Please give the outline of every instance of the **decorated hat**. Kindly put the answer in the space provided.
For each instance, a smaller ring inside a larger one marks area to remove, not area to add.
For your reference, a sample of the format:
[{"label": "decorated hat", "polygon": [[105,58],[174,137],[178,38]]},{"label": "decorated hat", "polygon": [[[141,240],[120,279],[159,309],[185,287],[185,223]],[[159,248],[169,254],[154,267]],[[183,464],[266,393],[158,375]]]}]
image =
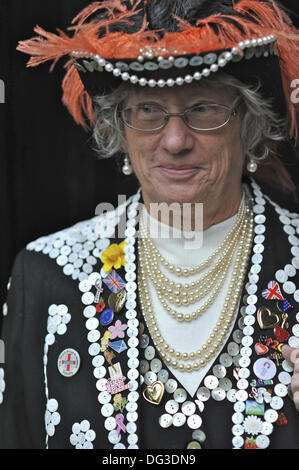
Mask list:
[{"label": "decorated hat", "polygon": [[246,84],[255,84],[259,81],[262,85],[261,91],[264,96],[272,99],[274,108],[287,122],[287,133],[291,141],[296,144],[298,130],[299,104],[292,100],[292,84],[299,71],[299,33],[278,1],[270,0],[105,0],[92,3],[82,10],[73,20],[68,33],[57,29],[57,33],[47,32],[38,25],[33,29],[38,36],[19,42],[17,49],[32,56],[26,66],[33,67],[47,61],[52,61],[51,72],[59,59],[64,57],[68,59],[64,65],[66,72],[62,85],[63,91],[63,101],[77,123],[87,129],[94,124],[93,96],[111,91],[124,82],[141,87],[176,87],[187,83],[198,82],[221,71],[231,74]]}]

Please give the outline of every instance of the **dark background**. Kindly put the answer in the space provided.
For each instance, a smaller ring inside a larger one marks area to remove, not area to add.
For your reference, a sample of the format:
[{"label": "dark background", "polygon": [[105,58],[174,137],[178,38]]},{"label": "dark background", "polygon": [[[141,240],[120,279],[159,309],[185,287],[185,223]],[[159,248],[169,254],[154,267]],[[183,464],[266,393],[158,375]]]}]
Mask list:
[{"label": "dark background", "polygon": [[[93,217],[96,206],[100,201],[107,201],[117,205],[117,194],[132,194],[136,189],[137,185],[134,177],[129,178],[122,175],[114,161],[98,160],[91,148],[91,135],[77,125],[61,102],[61,83],[64,75],[63,60],[59,61],[53,72],[49,74],[50,62],[34,68],[24,67],[30,57],[15,50],[18,42],[36,35],[32,30],[37,23],[46,30],[54,32],[57,27],[66,30],[77,13],[92,1],[86,0],[52,0],[48,2],[41,2],[34,0],[0,0],[0,78],[5,82],[5,104],[0,104],[0,307],[5,300],[7,283],[15,256],[29,241],[67,227],[79,221]],[[278,194],[276,200],[298,210],[294,201]],[[299,12],[298,0],[284,0],[282,3]],[[299,16],[293,15],[294,22],[299,28]],[[299,173],[292,178],[299,187]]]}]

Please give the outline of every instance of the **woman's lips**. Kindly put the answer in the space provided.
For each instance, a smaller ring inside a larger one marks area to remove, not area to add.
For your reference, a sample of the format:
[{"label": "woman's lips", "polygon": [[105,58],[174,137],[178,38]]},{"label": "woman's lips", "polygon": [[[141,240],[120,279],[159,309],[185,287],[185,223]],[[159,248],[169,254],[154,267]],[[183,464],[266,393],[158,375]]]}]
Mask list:
[{"label": "woman's lips", "polygon": [[172,167],[160,166],[159,168],[165,173],[168,175],[177,177],[181,177],[188,176],[198,171],[199,168],[197,167],[188,167],[184,166],[180,167]]}]

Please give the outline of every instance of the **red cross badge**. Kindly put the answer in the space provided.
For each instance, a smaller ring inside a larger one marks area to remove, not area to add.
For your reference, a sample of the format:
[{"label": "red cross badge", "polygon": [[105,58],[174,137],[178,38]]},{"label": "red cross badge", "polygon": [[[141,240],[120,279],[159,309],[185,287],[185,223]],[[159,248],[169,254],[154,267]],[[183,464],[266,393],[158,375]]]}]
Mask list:
[{"label": "red cross badge", "polygon": [[62,375],[66,377],[71,377],[75,375],[78,371],[80,366],[80,357],[77,351],[73,349],[69,348],[64,350],[60,353],[57,363],[58,369],[61,374]]}]

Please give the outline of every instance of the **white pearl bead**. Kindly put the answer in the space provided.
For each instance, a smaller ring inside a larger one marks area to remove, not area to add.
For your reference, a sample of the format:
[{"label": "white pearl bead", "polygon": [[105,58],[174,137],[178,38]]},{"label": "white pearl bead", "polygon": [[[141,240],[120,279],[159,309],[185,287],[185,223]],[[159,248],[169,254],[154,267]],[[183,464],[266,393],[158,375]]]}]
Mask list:
[{"label": "white pearl bead", "polygon": [[196,72],[193,74],[193,78],[196,80],[200,80],[202,77],[201,73],[200,72]]},{"label": "white pearl bead", "polygon": [[193,77],[190,75],[186,75],[184,79],[186,83],[191,83],[193,81]]},{"label": "white pearl bead", "polygon": [[183,86],[184,81],[185,80],[181,77],[177,77],[175,81],[177,85],[181,86],[182,84]]},{"label": "white pearl bead", "polygon": [[161,86],[161,88],[165,86],[166,85],[166,81],[163,79],[159,79],[157,83],[160,88]]},{"label": "white pearl bead", "polygon": [[224,59],[219,59],[218,64],[220,67],[224,67],[227,63],[228,62]]},{"label": "white pearl bead", "polygon": [[142,77],[142,78],[139,79],[139,85],[143,86],[147,85],[147,80],[146,79]]},{"label": "white pearl bead", "polygon": [[202,75],[206,77],[208,77],[210,74],[210,69],[208,68],[204,68],[202,71]]},{"label": "white pearl bead", "polygon": [[157,84],[156,80],[152,79],[151,78],[148,82],[148,85],[151,87],[155,87]]},{"label": "white pearl bead", "polygon": [[133,84],[137,83],[138,81],[138,77],[136,75],[132,75],[130,78],[130,82]]},{"label": "white pearl bead", "polygon": [[114,68],[112,64],[111,63],[107,63],[105,66],[105,70],[109,72],[111,72],[113,69]]}]

